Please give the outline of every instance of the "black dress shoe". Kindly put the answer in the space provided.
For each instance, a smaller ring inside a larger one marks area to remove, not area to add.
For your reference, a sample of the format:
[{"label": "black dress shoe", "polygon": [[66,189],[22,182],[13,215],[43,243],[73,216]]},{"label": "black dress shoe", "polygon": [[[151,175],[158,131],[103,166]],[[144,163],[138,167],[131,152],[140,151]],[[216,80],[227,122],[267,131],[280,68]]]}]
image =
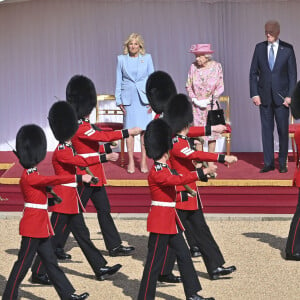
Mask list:
[{"label": "black dress shoe", "polygon": [[191,246],[190,251],[192,257],[198,257],[202,256],[202,255],[198,247],[199,246]]},{"label": "black dress shoe", "polygon": [[55,252],[57,259],[62,260],[67,260],[72,258],[70,254],[65,253],[64,249],[62,248],[57,248],[56,247]]},{"label": "black dress shoe", "polygon": [[174,283],[180,283],[182,282],[182,278],[180,276],[176,276],[172,273],[171,273],[167,275],[159,275],[158,280],[159,282]]},{"label": "black dress shoe", "polygon": [[287,167],[285,166],[280,166],[279,168],[279,172],[282,173],[287,173],[288,171]]},{"label": "black dress shoe", "polygon": [[89,294],[88,293],[84,293],[79,295],[75,294],[72,294],[69,298],[69,300],[83,300],[87,298],[88,298]]},{"label": "black dress shoe", "polygon": [[298,253],[290,254],[286,253],[286,260],[289,260],[300,261],[300,252],[296,252]]},{"label": "black dress shoe", "polygon": [[276,168],[273,166],[265,166],[258,172],[261,173],[265,173],[273,170]]},{"label": "black dress shoe", "polygon": [[135,249],[133,246],[125,246],[121,245],[111,250],[109,250],[109,255],[113,257],[120,256],[127,256],[131,254]]},{"label": "black dress shoe", "polygon": [[102,281],[106,279],[107,277],[116,273],[122,266],[121,264],[117,264],[111,267],[107,266],[100,268],[98,272],[95,274],[97,279],[98,280]]},{"label": "black dress shoe", "polygon": [[34,272],[32,273],[31,282],[33,283],[45,285],[52,285],[52,284],[47,274],[38,274]]},{"label": "black dress shoe", "polygon": [[236,271],[236,267],[234,266],[226,267],[220,266],[222,267],[219,267],[214,270],[213,271],[211,275],[210,273],[210,278],[211,280],[215,280],[219,278],[221,276],[227,275],[235,271]]},{"label": "black dress shoe", "polygon": [[186,298],[188,300],[214,300],[216,299],[212,297],[206,298],[205,298],[197,294],[195,294],[191,296]]}]

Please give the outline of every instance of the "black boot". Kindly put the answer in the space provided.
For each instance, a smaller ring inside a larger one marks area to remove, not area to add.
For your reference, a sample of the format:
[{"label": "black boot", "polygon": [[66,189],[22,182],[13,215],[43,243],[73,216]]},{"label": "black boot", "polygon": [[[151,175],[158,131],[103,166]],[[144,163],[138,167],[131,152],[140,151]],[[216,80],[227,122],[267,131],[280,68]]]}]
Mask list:
[{"label": "black boot", "polygon": [[84,293],[79,295],[75,294],[70,295],[69,300],[83,300],[87,298],[88,298],[89,294],[88,293]]},{"label": "black boot", "polygon": [[106,279],[107,277],[116,273],[122,266],[121,264],[117,264],[111,267],[107,266],[100,268],[98,272],[95,274],[97,279],[98,280],[102,281]]},{"label": "black boot", "polygon": [[55,251],[55,253],[57,257],[57,259],[62,260],[67,260],[72,258],[70,254],[65,253],[64,249],[62,248],[56,248]]},{"label": "black boot", "polygon": [[180,276],[176,276],[172,273],[171,273],[167,275],[159,275],[158,280],[159,282],[174,283],[180,283],[182,282],[182,278]]},{"label": "black boot", "polygon": [[198,257],[202,256],[202,255],[199,248],[197,247],[199,246],[191,246],[190,248],[191,256],[194,257]]},{"label": "black boot", "polygon": [[119,245],[119,246],[113,249],[109,250],[109,255],[113,257],[120,256],[127,256],[131,254],[135,249],[133,246],[127,246]]},{"label": "black boot", "polygon": [[213,271],[211,275],[210,273],[210,278],[211,280],[215,280],[219,278],[221,276],[227,275],[235,271],[236,271],[236,267],[234,266],[226,267],[220,266],[222,267],[219,267],[214,270]]},{"label": "black boot", "polygon": [[45,285],[52,285],[52,284],[47,274],[38,274],[34,272],[32,272],[31,282],[33,283]]}]

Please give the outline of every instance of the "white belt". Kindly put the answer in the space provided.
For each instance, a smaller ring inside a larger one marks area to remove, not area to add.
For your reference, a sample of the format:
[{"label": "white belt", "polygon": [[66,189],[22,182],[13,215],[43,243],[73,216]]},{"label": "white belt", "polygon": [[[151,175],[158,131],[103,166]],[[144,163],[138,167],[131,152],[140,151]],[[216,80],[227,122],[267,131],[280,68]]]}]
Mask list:
[{"label": "white belt", "polygon": [[78,155],[83,157],[86,158],[90,157],[99,156],[99,153],[97,152],[92,152],[94,153],[90,153],[78,154]]},{"label": "white belt", "polygon": [[170,202],[156,201],[152,200],[151,205],[154,206],[170,207],[175,207],[176,205],[176,203],[174,202]]},{"label": "white belt", "polygon": [[78,183],[75,182],[71,183],[61,184],[62,186],[71,187],[75,187],[76,189],[77,185],[77,184]]},{"label": "white belt", "polygon": [[28,203],[26,202],[24,205],[24,207],[33,208],[47,210],[48,208],[48,204],[44,204]]}]

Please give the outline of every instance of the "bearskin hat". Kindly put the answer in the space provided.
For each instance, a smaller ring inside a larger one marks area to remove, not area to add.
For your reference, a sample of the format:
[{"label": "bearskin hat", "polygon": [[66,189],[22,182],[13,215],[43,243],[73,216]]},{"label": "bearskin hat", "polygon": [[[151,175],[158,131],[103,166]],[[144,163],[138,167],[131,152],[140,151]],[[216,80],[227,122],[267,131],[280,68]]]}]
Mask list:
[{"label": "bearskin hat", "polygon": [[95,87],[93,81],[88,78],[82,75],[74,75],[70,80],[67,85],[66,92],[66,99],[74,108],[76,112],[78,119],[84,118],[91,113],[96,106],[97,102],[97,96]]},{"label": "bearskin hat", "polygon": [[147,125],[146,130],[144,136],[144,141],[146,153],[148,157],[155,160],[160,159],[163,155],[165,153],[172,149],[172,134],[171,129],[166,122],[162,119],[157,119],[152,121]]},{"label": "bearskin hat", "polygon": [[291,101],[290,108],[291,106],[291,112],[294,118],[296,119],[300,119],[300,81],[298,81],[298,82],[292,96]]},{"label": "bearskin hat", "polygon": [[45,158],[47,150],[47,143],[45,134],[43,130],[38,126],[34,124],[28,124],[30,125],[25,125],[20,128],[17,134],[16,139],[16,153],[19,159],[20,164],[26,169],[31,168],[35,166],[39,163]]},{"label": "bearskin hat", "polygon": [[174,96],[173,96],[168,103],[168,104],[165,111],[164,118],[172,129],[172,133],[175,134],[191,124],[193,121],[193,114],[192,105],[190,100],[189,97],[183,94],[178,94]]},{"label": "bearskin hat", "polygon": [[52,105],[49,111],[48,118],[49,124],[52,131],[56,139],[60,142],[64,142],[70,139],[76,132],[78,128],[78,124],[77,117],[76,113],[73,107],[68,102],[64,101],[58,101]]},{"label": "bearskin hat", "polygon": [[176,87],[170,75],[163,71],[154,71],[148,78],[146,85],[146,94],[149,102],[152,109],[155,113],[160,114],[164,112],[167,103],[171,96],[177,94]]}]

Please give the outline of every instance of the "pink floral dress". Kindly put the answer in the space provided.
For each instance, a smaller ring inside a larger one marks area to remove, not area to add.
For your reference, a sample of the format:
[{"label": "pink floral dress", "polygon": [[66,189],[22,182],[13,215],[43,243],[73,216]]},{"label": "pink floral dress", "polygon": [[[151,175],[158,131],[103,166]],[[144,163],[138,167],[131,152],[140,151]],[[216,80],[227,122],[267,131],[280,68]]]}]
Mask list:
[{"label": "pink floral dress", "polygon": [[[223,73],[221,64],[215,61],[209,61],[206,67],[200,67],[195,63],[192,64],[189,71],[187,80],[186,85],[186,89],[190,98],[195,98],[201,102],[201,99],[205,103],[209,99],[211,100],[213,95],[214,102],[213,109],[218,109],[215,100],[222,94],[224,90]],[[206,107],[200,107],[193,103],[193,107],[194,123],[195,126],[205,126],[207,118],[207,113],[211,108],[210,104]],[[221,135],[213,132],[212,136],[204,137],[207,140],[215,140],[221,137]]]}]

